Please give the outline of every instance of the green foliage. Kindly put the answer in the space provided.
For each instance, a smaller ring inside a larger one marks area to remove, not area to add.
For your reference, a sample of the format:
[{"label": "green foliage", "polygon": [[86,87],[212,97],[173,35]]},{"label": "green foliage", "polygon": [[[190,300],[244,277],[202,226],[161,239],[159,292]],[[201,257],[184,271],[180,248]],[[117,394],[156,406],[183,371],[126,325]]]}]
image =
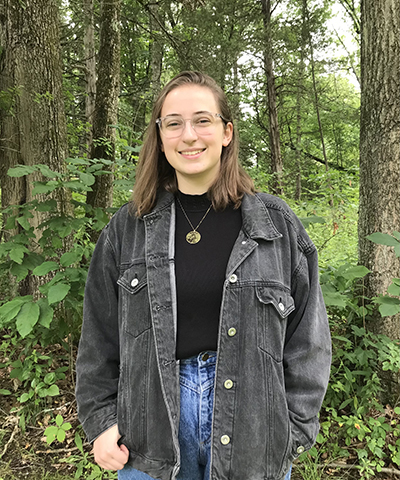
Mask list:
[{"label": "green foliage", "polygon": [[325,453],[331,457],[347,457],[351,453],[357,456],[360,473],[364,478],[369,478],[389,463],[400,464],[400,424],[399,417],[400,409],[392,409],[389,405],[385,408],[381,405],[380,396],[384,388],[378,371],[387,371],[396,373],[400,370],[399,342],[382,335],[377,335],[367,331],[364,325],[372,307],[363,305],[363,297],[357,293],[357,281],[369,272],[365,267],[346,264],[337,268],[327,267],[321,271],[321,286],[327,306],[332,330],[333,356],[330,381],[321,414],[321,431],[317,440],[319,447],[310,451],[310,455],[315,457]]},{"label": "green foliage", "polygon": [[[372,300],[379,305],[379,311],[382,316],[388,316],[397,315],[400,311],[400,278],[394,278],[387,291],[389,295],[380,295]],[[400,232],[394,231],[392,235],[377,232],[365,237],[375,243],[392,247],[394,247],[396,257],[400,257]]]},{"label": "green foliage", "polygon": [[82,438],[80,434],[80,429],[78,429],[75,434],[75,444],[80,454],[72,454],[67,458],[60,461],[76,466],[75,467],[76,469],[74,479],[100,480],[112,480],[117,478],[117,472],[104,471],[102,468],[92,462],[90,458],[90,453],[84,450],[83,445]]},{"label": "green foliage", "polygon": [[56,440],[61,443],[65,440],[66,435],[66,431],[71,430],[71,423],[63,421],[63,417],[59,414],[55,417],[55,425],[47,427],[44,433],[46,440],[47,444],[50,444]]}]

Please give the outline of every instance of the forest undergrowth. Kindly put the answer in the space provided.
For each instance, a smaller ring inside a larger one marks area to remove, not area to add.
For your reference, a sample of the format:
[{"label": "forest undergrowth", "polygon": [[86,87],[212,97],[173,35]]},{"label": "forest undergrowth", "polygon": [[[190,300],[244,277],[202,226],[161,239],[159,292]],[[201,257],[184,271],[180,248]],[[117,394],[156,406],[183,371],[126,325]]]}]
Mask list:
[{"label": "forest undergrowth", "polygon": [[[82,159],[69,159],[65,176],[42,166],[17,167],[9,173],[15,176],[24,176],[40,170],[47,180],[35,184],[36,193],[46,196],[58,188],[68,187],[72,195],[73,216],[55,214],[55,201],[47,198],[4,210],[5,230],[11,233],[0,245],[0,383],[0,480],[30,479],[35,480],[82,479],[95,480],[116,478],[116,474],[104,471],[96,465],[77,418],[74,394],[75,374],[74,368],[82,314],[83,292],[88,265],[93,249],[89,233],[94,230],[100,231],[108,221],[109,212],[95,211],[84,202],[84,194],[101,171],[101,162]],[[293,469],[293,479],[316,480],[330,478],[400,478],[400,400],[387,401],[380,372],[395,376],[400,367],[397,343],[382,335],[373,334],[366,326],[372,309],[377,303],[383,314],[392,314],[400,307],[392,289],[386,299],[365,299],[362,294],[362,279],[369,271],[357,263],[357,177],[355,173],[328,179],[334,190],[327,187],[326,173],[309,179],[310,192],[304,191],[302,201],[286,200],[302,220],[318,249],[320,260],[320,280],[329,315],[333,346],[333,359],[330,382],[320,417],[321,428],[314,448],[300,456]],[[129,195],[127,187],[132,180],[124,170],[116,180],[115,189],[116,207],[125,202]],[[34,209],[49,213],[41,226],[41,236],[37,244],[29,220]],[[21,295],[17,293],[18,285],[32,277],[36,277],[39,295]],[[394,248],[399,255],[400,235],[377,237],[373,240]],[[266,180],[252,171],[259,188],[265,190]],[[69,247],[66,253],[59,254],[67,238]]]}]

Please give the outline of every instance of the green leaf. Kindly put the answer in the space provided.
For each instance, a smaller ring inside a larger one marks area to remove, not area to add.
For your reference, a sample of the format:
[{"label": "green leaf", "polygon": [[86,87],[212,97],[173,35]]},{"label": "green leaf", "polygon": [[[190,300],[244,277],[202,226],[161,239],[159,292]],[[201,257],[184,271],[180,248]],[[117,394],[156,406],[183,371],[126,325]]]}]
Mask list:
[{"label": "green leaf", "polygon": [[43,175],[49,178],[56,178],[61,176],[62,175],[58,172],[55,172],[50,169],[47,165],[41,164],[36,165],[42,174]]},{"label": "green leaf", "polygon": [[32,227],[31,226],[27,218],[25,217],[19,217],[18,219],[17,217],[17,222],[21,225],[24,230],[28,230]]},{"label": "green leaf", "polygon": [[29,251],[25,246],[19,245],[15,245],[9,252],[9,256],[11,260],[21,265],[24,257],[24,253],[29,253]]},{"label": "green leaf", "polygon": [[15,216],[12,216],[8,217],[6,222],[4,226],[4,229],[8,230],[10,229],[14,229],[15,227],[15,223],[16,219]]},{"label": "green leaf", "polygon": [[76,432],[75,435],[75,444],[81,453],[83,453],[83,444],[82,439],[78,432]]},{"label": "green leaf", "polygon": [[42,212],[47,212],[55,210],[57,207],[57,202],[53,199],[52,199],[39,203],[37,207],[36,208],[37,211]]},{"label": "green leaf", "polygon": [[59,414],[57,415],[55,421],[57,426],[58,424],[59,428],[62,424],[63,422],[63,417]]},{"label": "green leaf", "polygon": [[72,228],[70,224],[68,224],[62,227],[57,229],[59,234],[61,238],[65,238],[66,237],[72,232]]},{"label": "green leaf", "polygon": [[81,182],[88,186],[90,186],[94,184],[95,182],[95,177],[90,173],[86,173],[80,172],[79,175]]},{"label": "green leaf", "polygon": [[29,393],[23,393],[19,399],[20,403],[23,403],[29,400],[30,396],[29,398]]},{"label": "green leaf", "polygon": [[22,307],[24,303],[32,301],[32,296],[26,296],[24,297],[18,297],[4,304],[0,308],[0,318],[5,324],[17,316]]},{"label": "green leaf", "polygon": [[73,264],[78,261],[80,261],[83,255],[83,253],[84,252],[75,250],[76,251],[71,251],[66,253],[61,256],[60,261],[61,265],[65,267],[67,267]]},{"label": "green leaf", "polygon": [[[381,304],[379,307],[379,311],[382,317],[389,316],[397,315],[400,311],[400,304],[398,301],[397,303],[389,304]],[[398,299],[394,299],[392,300],[396,300]]]},{"label": "green leaf", "polygon": [[24,338],[30,333],[37,322],[39,318],[40,310],[38,304],[31,302],[24,304],[21,309],[16,318],[16,327],[20,335]]},{"label": "green leaf", "polygon": [[56,189],[58,185],[53,183],[55,182],[49,183],[51,182],[40,182],[36,181],[38,182],[34,182],[34,188],[32,191],[32,195],[42,194],[46,194],[50,193]]},{"label": "green leaf", "polygon": [[389,234],[377,232],[370,235],[366,237],[366,238],[375,243],[383,245],[392,246],[396,246],[399,244],[399,240],[396,239],[396,238]]},{"label": "green leaf", "polygon": [[48,299],[49,305],[62,301],[66,296],[70,290],[71,286],[63,283],[59,283],[49,288],[48,295]]},{"label": "green leaf", "polygon": [[331,306],[346,307],[347,303],[346,301],[346,297],[338,292],[331,292],[323,291],[323,295],[326,306]]},{"label": "green leaf", "polygon": [[54,384],[56,377],[55,372],[51,372],[46,374],[43,380],[45,384],[50,385]]},{"label": "green leaf", "polygon": [[388,288],[387,292],[391,295],[396,296],[400,296],[400,286],[395,282],[395,278],[392,282],[392,283]]},{"label": "green leaf", "polygon": [[63,183],[63,186],[72,190],[78,192],[87,191],[91,190],[90,187],[86,186],[85,184],[81,183],[78,181],[68,181]]},{"label": "green leaf", "polygon": [[59,387],[56,385],[54,384],[49,387],[49,388],[45,390],[47,396],[55,396],[59,395]]},{"label": "green leaf", "polygon": [[352,344],[352,343],[348,338],[341,336],[336,335],[332,335],[332,338],[338,340],[351,344]]},{"label": "green leaf", "polygon": [[39,276],[47,275],[50,271],[54,271],[59,269],[59,266],[57,262],[51,261],[47,261],[38,266],[33,270],[33,274]]},{"label": "green leaf", "polygon": [[326,223],[326,219],[320,216],[312,215],[313,216],[309,216],[300,218],[300,220],[305,228],[308,228],[310,224],[317,223],[323,224]]},{"label": "green leaf", "polygon": [[72,425],[68,422],[64,423],[62,426],[61,424],[61,428],[65,431],[67,431],[71,429]]},{"label": "green leaf", "polygon": [[361,278],[370,273],[370,270],[364,266],[360,265],[361,266],[355,266],[348,269],[344,272],[342,274],[343,277],[349,280],[353,280],[357,278]]},{"label": "green leaf", "polygon": [[13,263],[10,270],[11,274],[15,276],[17,281],[19,282],[28,276],[29,270],[26,266],[15,263]]},{"label": "green leaf", "polygon": [[66,434],[64,430],[63,429],[59,429],[57,433],[57,439],[60,443],[64,441],[65,440]]},{"label": "green leaf", "polygon": [[3,395],[11,395],[11,391],[10,391],[6,389],[0,389],[0,394]]},{"label": "green leaf", "polygon": [[50,444],[55,440],[56,435],[58,431],[58,427],[54,426],[50,426],[48,427],[47,427],[44,433],[46,440],[47,443]]},{"label": "green leaf", "polygon": [[40,299],[38,302],[40,309],[40,311],[39,324],[48,329],[53,319],[54,313],[54,309],[48,305],[47,301],[44,299]]},{"label": "green leaf", "polygon": [[8,168],[7,174],[8,176],[13,177],[21,177],[27,175],[28,175],[37,171],[37,167],[35,166],[18,165],[14,167],[9,169]]}]

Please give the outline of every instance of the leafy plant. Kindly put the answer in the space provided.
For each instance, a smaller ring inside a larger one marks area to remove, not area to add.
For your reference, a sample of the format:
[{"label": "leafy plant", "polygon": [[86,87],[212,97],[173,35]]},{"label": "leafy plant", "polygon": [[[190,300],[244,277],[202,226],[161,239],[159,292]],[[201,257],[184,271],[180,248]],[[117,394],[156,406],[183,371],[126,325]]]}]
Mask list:
[{"label": "leafy plant", "polygon": [[62,443],[65,439],[67,431],[71,429],[71,424],[68,422],[64,422],[63,418],[59,413],[55,419],[55,425],[47,427],[44,433],[46,437],[46,443],[50,444],[57,439],[58,442]]},{"label": "leafy plant", "polygon": [[[387,291],[388,295],[380,295],[372,300],[379,305],[379,311],[382,316],[391,316],[400,313],[400,278],[393,278],[392,282]],[[365,237],[374,243],[394,247],[396,257],[400,257],[400,232],[394,231],[392,235],[377,232]]]}]

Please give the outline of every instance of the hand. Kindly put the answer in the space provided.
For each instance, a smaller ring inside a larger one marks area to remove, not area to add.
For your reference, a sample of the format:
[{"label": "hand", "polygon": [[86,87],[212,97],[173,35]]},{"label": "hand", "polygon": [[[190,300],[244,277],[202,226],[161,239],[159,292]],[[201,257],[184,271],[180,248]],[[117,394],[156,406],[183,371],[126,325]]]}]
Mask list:
[{"label": "hand", "polygon": [[129,456],[128,448],[124,445],[118,445],[118,441],[121,437],[118,430],[118,426],[115,425],[104,432],[94,441],[93,449],[96,463],[103,468],[109,470],[118,470],[122,469],[128,460]]}]

